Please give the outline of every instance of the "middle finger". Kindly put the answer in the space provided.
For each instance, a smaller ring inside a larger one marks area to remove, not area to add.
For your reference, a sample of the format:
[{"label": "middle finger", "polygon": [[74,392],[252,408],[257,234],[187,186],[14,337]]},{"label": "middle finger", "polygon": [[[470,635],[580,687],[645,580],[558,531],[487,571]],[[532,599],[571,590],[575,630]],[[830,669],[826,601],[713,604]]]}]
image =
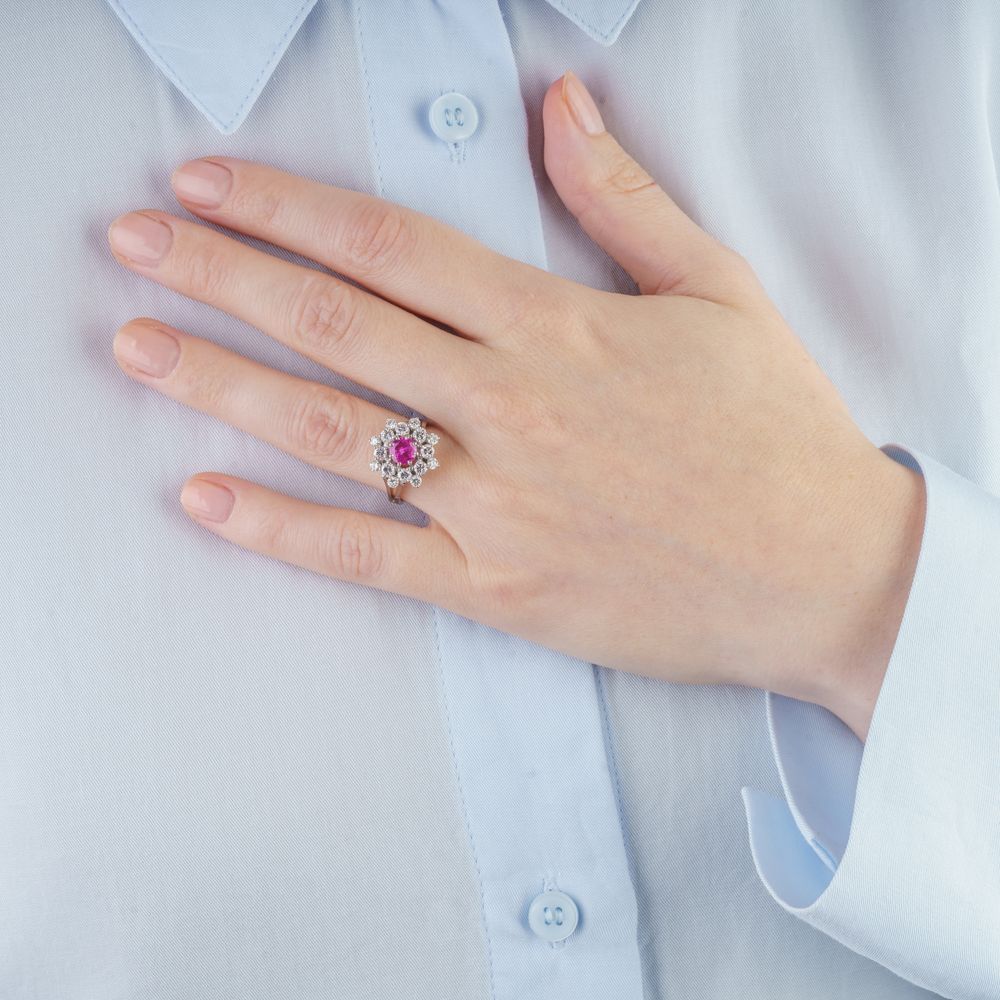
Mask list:
[{"label": "middle finger", "polygon": [[172,289],[238,317],[304,355],[358,382],[427,413],[433,413],[454,426],[460,426],[460,406],[489,348],[446,332],[412,313],[333,276],[274,257],[199,225],[153,210],[121,216],[110,228],[109,236],[115,256],[123,265]]}]

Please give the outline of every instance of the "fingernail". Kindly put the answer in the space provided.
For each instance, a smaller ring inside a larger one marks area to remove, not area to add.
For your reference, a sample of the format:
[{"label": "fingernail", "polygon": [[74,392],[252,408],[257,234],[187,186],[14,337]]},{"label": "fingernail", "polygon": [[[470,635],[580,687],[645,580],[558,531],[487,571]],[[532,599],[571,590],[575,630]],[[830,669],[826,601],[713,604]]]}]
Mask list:
[{"label": "fingernail", "polygon": [[595,102],[580,80],[570,70],[563,75],[562,95],[579,127],[589,135],[597,135],[606,130],[602,118]]},{"label": "fingernail", "polygon": [[188,512],[215,522],[225,522],[230,515],[235,502],[234,494],[226,488],[205,480],[193,479],[184,485],[180,498],[182,504]]},{"label": "fingernail", "polygon": [[180,345],[175,337],[162,329],[135,325],[119,330],[114,339],[113,349],[117,357],[145,374],[159,378],[165,377],[175,368],[180,355]]},{"label": "fingernail", "polygon": [[137,213],[131,213],[118,218],[109,228],[109,238],[112,248],[119,254],[139,264],[151,265],[156,264],[165,256],[171,245],[172,233],[168,226],[148,216]]},{"label": "fingernail", "polygon": [[226,167],[207,160],[194,160],[183,165],[174,172],[171,181],[174,191],[180,199],[196,206],[211,208],[219,207],[227,197],[232,184],[232,174]]}]

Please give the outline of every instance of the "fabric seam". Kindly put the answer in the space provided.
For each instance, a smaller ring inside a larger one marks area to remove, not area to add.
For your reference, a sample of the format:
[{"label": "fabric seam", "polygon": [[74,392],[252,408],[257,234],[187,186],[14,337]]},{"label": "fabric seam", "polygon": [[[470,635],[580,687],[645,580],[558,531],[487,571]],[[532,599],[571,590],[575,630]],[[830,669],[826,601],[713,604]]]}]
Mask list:
[{"label": "fabric seam", "polygon": [[604,679],[601,665],[591,664],[596,678],[599,707],[605,740],[605,745],[615,796],[616,807],[618,815],[622,840],[626,847],[626,859],[628,862],[630,853],[627,849],[626,827],[622,802],[621,786],[618,765],[612,737]]},{"label": "fabric seam", "polygon": [[612,38],[628,17],[629,11],[633,9],[637,4],[631,0],[626,5],[618,20],[608,29],[604,31],[589,22],[578,13],[573,11],[561,0],[550,0],[560,11],[572,21],[594,33],[600,39],[605,42]]},{"label": "fabric seam", "polygon": [[316,0],[305,0],[296,12],[288,26],[272,49],[264,65],[250,87],[237,110],[227,122],[222,122],[198,97],[177,71],[155,46],[119,0],[107,0],[115,11],[116,10],[140,41],[162,65],[171,80],[191,102],[205,114],[214,125],[223,131],[227,131],[239,120],[258,85],[271,68],[275,65],[277,54],[293,31],[303,13]]},{"label": "fabric seam", "polygon": [[385,186],[382,171],[375,124],[374,110],[372,106],[372,83],[366,60],[362,21],[361,0],[355,0],[354,7],[357,32],[359,60],[365,83],[366,103],[368,110],[369,125],[377,180],[377,195],[384,198]]},{"label": "fabric seam", "polygon": [[445,724],[461,808],[476,874],[479,883],[480,909],[486,944],[488,974],[489,978],[489,997],[496,998],[493,963],[493,950],[486,910],[486,904],[483,877],[470,821],[454,739],[441,645],[439,625],[439,608],[432,604],[435,638],[435,648],[437,657],[445,717]]}]

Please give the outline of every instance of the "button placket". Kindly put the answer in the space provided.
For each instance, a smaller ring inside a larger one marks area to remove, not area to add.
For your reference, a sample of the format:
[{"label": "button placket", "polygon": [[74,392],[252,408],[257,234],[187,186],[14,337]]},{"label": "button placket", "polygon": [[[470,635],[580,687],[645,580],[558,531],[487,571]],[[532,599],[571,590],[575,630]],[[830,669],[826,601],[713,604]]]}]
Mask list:
[{"label": "button placket", "polygon": [[[499,1000],[563,1000],[606,997],[635,1000],[642,997],[642,972],[636,934],[637,913],[606,745],[597,667],[435,606],[432,613],[441,673],[442,717],[453,756],[457,799],[466,824],[472,866],[479,882],[490,995]],[[499,0],[465,0],[448,4],[446,17],[435,0],[359,0],[356,6],[369,101],[378,195],[438,217],[507,256],[547,269],[545,241],[520,82]],[[568,898],[540,900],[535,910],[541,936],[531,927],[531,903],[551,890]],[[389,3],[397,30],[390,36],[379,30]],[[412,56],[400,64],[397,39],[404,34]],[[476,169],[455,170],[468,152]],[[567,890],[554,885],[556,869]]]}]

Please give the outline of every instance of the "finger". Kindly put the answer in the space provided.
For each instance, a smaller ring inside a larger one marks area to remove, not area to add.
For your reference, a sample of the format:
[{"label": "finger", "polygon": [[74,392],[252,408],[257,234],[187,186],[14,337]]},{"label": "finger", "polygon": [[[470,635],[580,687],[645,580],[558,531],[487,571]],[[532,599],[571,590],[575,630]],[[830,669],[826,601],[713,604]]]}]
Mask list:
[{"label": "finger", "polygon": [[127,267],[181,293],[232,314],[310,358],[354,380],[442,419],[457,420],[460,399],[478,363],[471,356],[474,345],[335,277],[282,260],[200,225],[154,210],[122,216],[111,225],[108,236],[117,259]]},{"label": "finger", "polygon": [[453,608],[468,590],[464,556],[451,536],[433,519],[426,528],[350,509],[327,507],[281,494],[245,480],[215,472],[201,472],[186,482],[179,497],[185,510],[196,522],[240,546],[324,575],[378,588]]},{"label": "finger", "polygon": [[[116,334],[113,346],[116,359],[127,374],[167,396],[217,418],[322,469],[385,490],[380,471],[370,469],[374,449],[369,439],[382,431],[388,418],[404,419],[398,414],[336,389],[272,369],[219,346],[145,317],[126,324]],[[430,514],[443,510],[444,482],[433,468],[421,477],[421,486],[403,491],[406,498]],[[466,453],[441,427],[433,426],[440,439],[434,447],[434,456],[448,467],[449,477],[456,474],[462,482],[472,471],[459,469]]]},{"label": "finger", "polygon": [[575,75],[568,72],[549,87],[543,102],[544,142],[544,163],[558,194],[589,236],[625,268],[644,294],[683,294],[726,302],[746,292],[746,265],[736,253],[713,238],[691,220],[653,179],[605,129],[595,102]]},{"label": "finger", "polygon": [[524,303],[543,294],[569,294],[575,283],[498,253],[454,227],[412,209],[356,191],[322,184],[251,162],[221,157],[184,163],[171,179],[177,196],[185,207],[206,219],[297,252],[355,280],[409,310],[444,323],[475,338],[487,340],[512,328],[524,314]]}]

